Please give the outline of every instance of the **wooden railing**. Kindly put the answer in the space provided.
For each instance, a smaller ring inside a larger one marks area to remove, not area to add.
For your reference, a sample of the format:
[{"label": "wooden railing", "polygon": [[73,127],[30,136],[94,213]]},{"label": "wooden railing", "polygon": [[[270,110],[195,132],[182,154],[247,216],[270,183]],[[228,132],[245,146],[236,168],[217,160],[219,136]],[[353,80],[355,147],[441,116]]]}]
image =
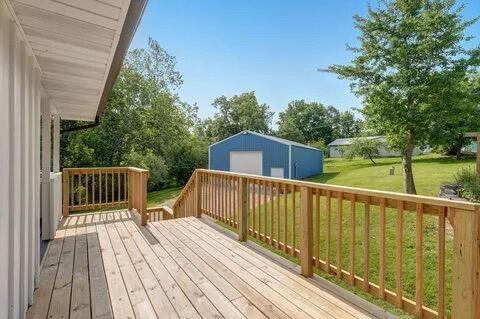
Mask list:
[{"label": "wooden railing", "polygon": [[63,168],[63,216],[68,216],[71,211],[77,211],[99,209],[110,207],[128,206],[130,210],[135,209],[139,216],[139,220],[142,225],[145,225],[148,219],[147,207],[147,183],[149,172],[146,170],[130,167],[103,167],[99,168]]},{"label": "wooden railing", "polygon": [[351,285],[376,296],[416,316],[426,318],[480,318],[480,206],[472,203],[453,201],[438,198],[379,191],[208,170],[197,170],[187,184],[174,205],[174,217],[195,216],[199,217],[204,213],[238,230],[240,240],[246,240],[247,234],[298,259],[303,276],[312,276],[314,269],[324,271]]}]

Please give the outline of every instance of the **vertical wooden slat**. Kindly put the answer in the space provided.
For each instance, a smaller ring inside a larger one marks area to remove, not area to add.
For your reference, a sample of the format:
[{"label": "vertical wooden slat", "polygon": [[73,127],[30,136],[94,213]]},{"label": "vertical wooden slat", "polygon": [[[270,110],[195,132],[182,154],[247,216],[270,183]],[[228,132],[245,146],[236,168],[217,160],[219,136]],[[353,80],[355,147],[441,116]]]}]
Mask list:
[{"label": "vertical wooden slat", "polygon": [[300,233],[301,241],[300,255],[301,273],[303,276],[310,277],[313,275],[312,259],[313,233],[313,228],[312,219],[313,215],[312,200],[312,189],[309,187],[302,186],[300,190],[300,221],[301,229]]},{"label": "vertical wooden slat", "polygon": [[445,225],[446,211],[446,207],[441,207],[439,214],[439,237],[438,248],[439,246],[438,261],[439,266],[438,273],[438,282],[439,280],[438,289],[438,318],[445,319],[445,231],[446,223]]},{"label": "vertical wooden slat", "polygon": [[103,194],[102,185],[102,179],[103,173],[102,175],[102,170],[100,170],[99,173],[99,203],[102,203],[102,192]]},{"label": "vertical wooden slat", "polygon": [[404,205],[403,201],[398,201],[397,206],[397,215],[396,238],[396,268],[395,272],[396,290],[396,302],[398,307],[401,308],[403,307],[403,215]]},{"label": "vertical wooden slat", "polygon": [[263,239],[266,243],[267,239],[267,206],[268,208],[267,199],[267,182],[268,181],[264,180],[263,187],[264,194],[263,199],[264,197],[263,204],[264,209],[263,222],[264,226],[263,229],[264,237]]},{"label": "vertical wooden slat", "polygon": [[124,180],[124,187],[123,191],[124,197],[123,195],[123,200],[126,201],[128,197],[127,190],[127,175],[126,171],[123,172]]},{"label": "vertical wooden slat", "polygon": [[256,226],[256,179],[252,180],[252,198],[250,199],[252,202],[252,236],[256,237],[255,236]]},{"label": "vertical wooden slat", "polygon": [[291,248],[292,246],[291,255],[295,257],[296,243],[296,207],[295,189],[295,185],[292,184],[291,186],[292,192],[292,215],[291,219],[292,229],[292,241]]},{"label": "vertical wooden slat", "polygon": [[386,203],[385,198],[380,198],[380,205],[379,228],[379,285],[379,299],[385,299],[385,268],[386,260],[385,256],[386,236]]},{"label": "vertical wooden slat", "polygon": [[112,169],[111,172],[111,197],[110,202],[113,202],[114,200],[114,174]]},{"label": "vertical wooden slat", "polygon": [[283,184],[284,194],[284,237],[284,251],[286,254],[287,250],[287,239],[288,227],[287,229],[288,223],[288,202],[287,198],[288,192],[287,184]]},{"label": "vertical wooden slat", "polygon": [[280,240],[280,185],[277,181],[276,186],[276,221],[275,225],[276,229],[276,248],[278,249],[280,248],[279,244]]},{"label": "vertical wooden slat", "polygon": [[258,230],[256,234],[257,237],[255,238],[260,239],[261,227],[261,206],[262,208],[261,201],[261,197],[262,191],[261,193],[262,187],[261,180],[258,180],[258,194],[257,198],[258,208],[258,215],[257,213],[258,219]]},{"label": "vertical wooden slat", "polygon": [[337,278],[341,279],[342,273],[342,250],[343,222],[343,194],[342,192],[338,192],[337,197],[338,195],[337,202],[337,219],[338,217],[337,231]]},{"label": "vertical wooden slat", "polygon": [[89,193],[88,182],[88,178],[89,174],[87,173],[85,173],[85,205],[88,205],[89,203]]},{"label": "vertical wooden slat", "polygon": [[320,204],[320,189],[316,189],[315,191],[315,195],[316,205],[315,204],[316,212],[316,241],[315,239],[316,245],[316,267],[319,268],[320,266],[320,241],[321,235],[320,237],[321,229],[321,225]]},{"label": "vertical wooden slat", "polygon": [[202,214],[201,208],[202,196],[201,191],[202,179],[201,181],[202,175],[198,172],[196,172],[195,181],[195,207],[194,211],[195,217],[200,218]]},{"label": "vertical wooden slat", "polygon": [[420,317],[422,317],[423,311],[422,312],[423,302],[423,246],[423,204],[417,203],[416,210],[416,281],[415,304],[415,314]]},{"label": "vertical wooden slat", "polygon": [[370,230],[370,198],[368,198],[364,206],[364,262],[364,281],[363,286],[364,290],[368,292],[369,290],[369,252]]},{"label": "vertical wooden slat", "polygon": [[92,173],[92,203],[94,206],[95,202],[95,179],[96,173],[94,170]]},{"label": "vertical wooden slat", "polygon": [[326,263],[326,270],[328,274],[330,271],[330,256],[331,236],[331,191],[329,190],[327,191],[326,202],[326,259],[325,257]]},{"label": "vertical wooden slat", "polygon": [[121,183],[120,172],[119,170],[117,174],[118,180],[118,196],[117,196],[119,203],[121,200],[121,196],[120,198],[121,192]]},{"label": "vertical wooden slat", "polygon": [[269,227],[269,234],[270,238],[269,243],[271,245],[273,245],[273,235],[274,237],[273,230],[273,221],[274,203],[274,193],[273,182],[269,182],[270,200],[270,212],[269,216],[270,222]]},{"label": "vertical wooden slat", "polygon": [[351,285],[355,285],[355,244],[356,228],[355,230],[356,222],[356,196],[355,194],[351,194],[350,205],[350,232],[349,259],[349,263],[350,283]]}]

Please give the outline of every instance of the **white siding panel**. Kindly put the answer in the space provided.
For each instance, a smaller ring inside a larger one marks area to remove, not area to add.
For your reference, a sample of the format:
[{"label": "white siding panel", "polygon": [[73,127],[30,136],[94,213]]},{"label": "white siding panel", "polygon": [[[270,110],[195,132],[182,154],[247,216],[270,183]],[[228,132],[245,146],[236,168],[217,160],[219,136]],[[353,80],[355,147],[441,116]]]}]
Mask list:
[{"label": "white siding panel", "polygon": [[[8,19],[4,16],[3,12],[0,12],[0,111],[2,115],[0,118],[0,253],[0,291],[4,292],[8,291],[9,277],[9,259],[4,257],[9,256],[9,213],[11,204],[9,193],[9,181],[8,174],[11,163],[9,153],[10,134],[9,115],[9,101],[10,97],[9,92],[10,59],[8,47],[10,43],[9,36],[9,26]],[[8,296],[0,297],[0,317],[5,319],[8,315]]]},{"label": "white siding panel", "polygon": [[28,56],[25,42],[21,42],[21,34],[15,23],[5,2],[0,0],[0,143],[0,309],[0,318],[24,318],[28,306],[32,301],[35,277],[39,261],[39,221],[37,217],[39,197],[39,147],[40,143],[39,128],[39,98],[41,90],[40,77],[35,69],[32,56]]}]

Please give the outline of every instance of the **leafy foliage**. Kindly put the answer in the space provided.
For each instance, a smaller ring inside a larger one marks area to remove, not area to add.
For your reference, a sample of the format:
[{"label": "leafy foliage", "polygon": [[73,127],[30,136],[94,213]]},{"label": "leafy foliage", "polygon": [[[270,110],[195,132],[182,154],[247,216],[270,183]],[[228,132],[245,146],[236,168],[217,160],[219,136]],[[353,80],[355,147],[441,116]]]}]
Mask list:
[{"label": "leafy foliage", "polygon": [[447,0],[416,1],[404,0],[385,0],[375,9],[369,8],[367,17],[354,16],[355,26],[360,32],[360,48],[349,48],[355,55],[351,64],[330,66],[327,71],[337,73],[340,78],[352,80],[352,90],[358,95],[363,97],[365,107],[363,113],[372,126],[386,133],[392,147],[402,152],[406,193],[416,193],[410,161],[415,145],[423,146],[436,141],[441,133],[438,129],[466,113],[465,102],[470,97],[462,87],[472,67],[479,64],[479,49],[466,50],[462,45],[472,39],[465,35],[466,29],[477,20],[464,21],[461,15],[462,7],[456,7],[455,1]]},{"label": "leafy foliage", "polygon": [[[196,108],[180,101],[174,92],[182,83],[182,78],[175,68],[175,59],[162,49],[156,41],[150,39],[148,49],[135,49],[129,52],[109,98],[106,109],[98,126],[94,128],[70,133],[62,136],[62,163],[64,167],[107,166],[132,165],[148,168],[151,172],[151,177],[148,185],[150,190],[184,182],[185,176],[189,176],[195,168],[205,166],[207,159],[207,144],[197,144],[189,150],[189,156],[172,157],[172,152],[178,154],[178,150],[187,147],[194,138],[190,128],[197,122]],[[83,124],[75,122],[64,121],[61,125],[65,128]]]},{"label": "leafy foliage", "polygon": [[310,143],[321,140],[328,143],[339,137],[353,137],[360,133],[360,121],[354,118],[353,113],[348,111],[344,112],[338,111],[335,107],[331,106],[326,107],[320,103],[316,102],[307,102],[304,100],[296,100],[289,103],[286,110],[279,113],[279,119],[278,123],[279,127],[277,134],[281,137],[302,143]]},{"label": "leafy foliage", "polygon": [[454,179],[457,184],[461,186],[460,193],[461,196],[472,201],[480,202],[480,184],[474,168],[462,168],[455,174]]},{"label": "leafy foliage", "polygon": [[230,98],[223,96],[216,98],[212,105],[218,110],[214,117],[205,121],[202,128],[204,135],[213,141],[218,141],[245,130],[250,130],[262,133],[269,133],[270,129],[270,125],[273,114],[269,109],[268,105],[259,103],[254,92],[249,92],[236,95]]},{"label": "leafy foliage", "polygon": [[345,156],[346,159],[351,160],[356,157],[359,157],[365,159],[369,159],[373,164],[377,163],[372,159],[379,156],[379,148],[381,147],[381,143],[378,140],[365,138],[355,138],[350,146],[346,151]]}]

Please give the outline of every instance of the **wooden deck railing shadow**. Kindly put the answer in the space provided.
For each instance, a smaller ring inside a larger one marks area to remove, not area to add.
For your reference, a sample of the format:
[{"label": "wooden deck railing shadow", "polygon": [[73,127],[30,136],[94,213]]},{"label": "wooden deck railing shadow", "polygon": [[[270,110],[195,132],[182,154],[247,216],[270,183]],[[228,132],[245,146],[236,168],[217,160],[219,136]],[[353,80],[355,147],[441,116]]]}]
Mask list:
[{"label": "wooden deck railing shadow", "polygon": [[312,276],[315,269],[326,272],[352,286],[359,288],[408,312],[422,318],[480,318],[480,206],[472,203],[453,201],[437,198],[330,185],[299,181],[207,170],[196,170],[173,205],[173,218],[206,214],[236,229],[240,240],[246,240],[249,235],[299,260],[302,276]]}]

